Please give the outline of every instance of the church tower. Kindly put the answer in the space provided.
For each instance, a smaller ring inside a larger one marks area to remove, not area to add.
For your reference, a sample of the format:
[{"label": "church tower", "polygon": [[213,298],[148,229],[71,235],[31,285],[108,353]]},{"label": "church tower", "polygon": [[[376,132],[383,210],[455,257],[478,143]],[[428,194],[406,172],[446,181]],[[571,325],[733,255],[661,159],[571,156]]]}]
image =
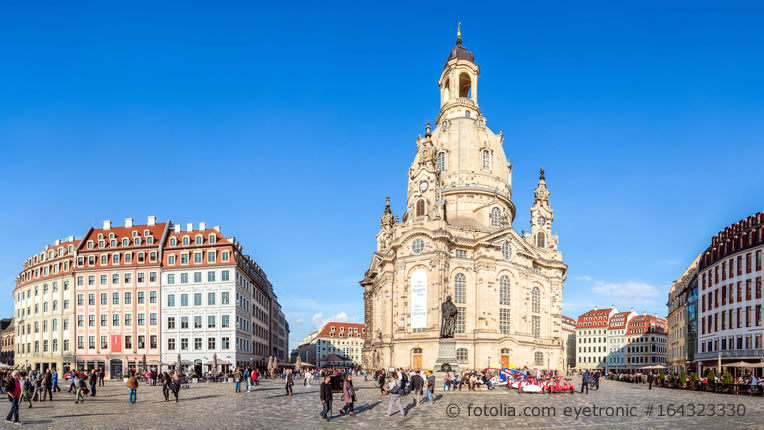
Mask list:
[{"label": "church tower", "polygon": [[371,261],[360,284],[364,289],[365,330],[363,360],[367,368],[405,367],[415,369],[435,368],[442,320],[441,305],[449,295],[458,312],[454,326],[455,360],[452,368],[516,367],[559,368],[562,364],[562,290],[567,270],[551,229],[553,214],[542,170],[531,213],[533,219],[530,233],[523,236],[512,227],[516,212],[512,197],[512,166],[505,153],[504,136],[491,130],[478,104],[478,80],[480,73],[474,54],[464,47],[459,27],[456,41],[438,78],[440,107],[433,125],[426,121],[424,134],[416,138],[416,153],[407,173],[408,187],[401,220],[394,214],[388,198],[382,214]]}]

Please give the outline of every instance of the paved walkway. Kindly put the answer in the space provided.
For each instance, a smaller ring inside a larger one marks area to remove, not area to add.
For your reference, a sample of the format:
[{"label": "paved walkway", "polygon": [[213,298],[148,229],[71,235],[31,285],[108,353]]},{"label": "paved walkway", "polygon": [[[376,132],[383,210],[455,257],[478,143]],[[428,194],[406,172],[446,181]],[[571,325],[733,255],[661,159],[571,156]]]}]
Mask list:
[{"label": "paved walkway", "polygon": [[[348,428],[381,428],[393,426],[400,428],[543,428],[551,429],[577,427],[606,429],[615,427],[639,429],[762,428],[764,420],[764,400],[760,397],[735,396],[658,388],[649,391],[647,386],[603,380],[600,390],[587,395],[575,394],[536,395],[522,394],[501,388],[488,392],[444,392],[437,387],[435,405],[413,406],[413,395],[403,396],[403,402],[407,415],[386,417],[388,397],[379,395],[379,390],[360,376],[357,388],[356,417],[338,417],[339,410],[342,406],[339,393],[335,393],[334,418],[330,423],[323,423],[317,415],[321,408],[318,398],[318,384],[304,388],[301,380],[296,381],[293,398],[284,396],[283,381],[266,381],[252,393],[234,394],[232,384],[192,384],[190,389],[182,389],[179,403],[164,403],[160,386],[139,386],[137,405],[129,405],[127,391],[122,382],[107,382],[107,386],[98,388],[98,396],[80,405],[73,404],[74,396],[65,392],[55,394],[53,402],[36,403],[32,409],[21,407],[22,428],[97,429],[224,429],[253,428],[259,429]],[[670,403],[676,408],[684,403],[683,415],[667,416]],[[0,429],[17,428],[2,421]],[[665,416],[659,416],[661,405]],[[534,413],[546,416],[526,416]],[[650,417],[646,416],[651,404]]]}]

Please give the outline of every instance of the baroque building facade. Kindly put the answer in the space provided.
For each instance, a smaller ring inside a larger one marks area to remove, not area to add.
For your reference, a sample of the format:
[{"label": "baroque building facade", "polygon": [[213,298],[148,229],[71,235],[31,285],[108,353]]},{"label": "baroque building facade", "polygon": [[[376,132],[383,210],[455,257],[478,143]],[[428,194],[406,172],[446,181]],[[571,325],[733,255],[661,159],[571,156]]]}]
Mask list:
[{"label": "baroque building facade", "polygon": [[699,254],[678,280],[675,280],[669,293],[668,308],[668,363],[672,371],[677,373],[686,372],[695,368],[694,359],[697,330],[697,309],[698,265],[701,256]]},{"label": "baroque building facade", "polygon": [[366,332],[363,355],[364,367],[374,368],[395,366],[417,368],[431,367],[436,362],[441,321],[441,305],[450,295],[458,309],[455,335],[457,361],[461,369],[480,368],[490,365],[562,368],[563,363],[562,296],[567,267],[558,248],[558,236],[552,233],[553,214],[542,168],[531,211],[531,231],[519,233],[512,226],[516,213],[511,192],[512,166],[505,155],[504,136],[489,129],[478,103],[478,67],[471,52],[464,48],[459,34],[438,81],[441,107],[433,129],[427,124],[426,135],[416,139],[417,153],[409,170],[406,208],[401,219],[393,215],[388,198],[377,237],[377,246],[361,284],[364,290]]}]

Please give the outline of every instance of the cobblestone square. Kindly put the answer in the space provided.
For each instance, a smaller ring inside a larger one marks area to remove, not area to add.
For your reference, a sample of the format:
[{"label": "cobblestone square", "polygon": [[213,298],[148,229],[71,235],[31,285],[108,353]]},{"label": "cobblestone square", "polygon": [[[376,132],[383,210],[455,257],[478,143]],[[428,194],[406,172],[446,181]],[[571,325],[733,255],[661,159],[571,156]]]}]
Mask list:
[{"label": "cobblestone square", "polygon": [[[232,383],[195,384],[181,391],[179,402],[164,403],[161,386],[139,386],[137,405],[129,405],[127,390],[121,382],[108,382],[105,387],[99,387],[97,397],[88,399],[84,404],[74,404],[74,396],[65,392],[55,394],[53,402],[35,403],[33,408],[20,407],[20,417],[24,428],[131,429],[225,429],[380,428],[394,426],[398,428],[561,428],[581,427],[590,428],[733,428],[762,428],[764,403],[760,397],[736,396],[659,388],[603,380],[599,391],[592,391],[588,394],[556,394],[552,395],[522,394],[499,387],[495,390],[442,392],[442,385],[436,388],[434,405],[423,404],[413,407],[413,395],[406,395],[401,399],[407,415],[401,418],[396,411],[392,417],[386,417],[388,396],[381,396],[373,384],[358,376],[357,389],[356,417],[338,416],[342,405],[340,393],[335,393],[332,421],[323,423],[318,415],[321,409],[317,380],[309,387],[305,387],[302,380],[296,381],[293,397],[284,396],[283,381],[266,380],[251,393],[234,394]],[[670,404],[676,408],[683,403],[685,416],[660,416],[661,406],[665,415]],[[616,407],[629,416],[605,416],[616,412]],[[3,422],[2,428],[19,428]],[[648,405],[652,405],[651,416],[647,416]],[[692,407],[696,416],[688,418]],[[522,416],[540,413],[547,416]],[[601,409],[585,411],[587,407]]]}]

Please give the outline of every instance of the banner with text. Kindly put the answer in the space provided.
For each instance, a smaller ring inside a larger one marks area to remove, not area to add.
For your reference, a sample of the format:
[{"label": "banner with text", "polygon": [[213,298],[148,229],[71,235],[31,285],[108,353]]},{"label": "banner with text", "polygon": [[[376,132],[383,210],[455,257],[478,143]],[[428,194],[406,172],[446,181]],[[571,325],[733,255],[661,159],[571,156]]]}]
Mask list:
[{"label": "banner with text", "polygon": [[427,324],[427,272],[423,269],[416,269],[411,276],[411,316],[410,321],[412,329],[426,328]]}]

